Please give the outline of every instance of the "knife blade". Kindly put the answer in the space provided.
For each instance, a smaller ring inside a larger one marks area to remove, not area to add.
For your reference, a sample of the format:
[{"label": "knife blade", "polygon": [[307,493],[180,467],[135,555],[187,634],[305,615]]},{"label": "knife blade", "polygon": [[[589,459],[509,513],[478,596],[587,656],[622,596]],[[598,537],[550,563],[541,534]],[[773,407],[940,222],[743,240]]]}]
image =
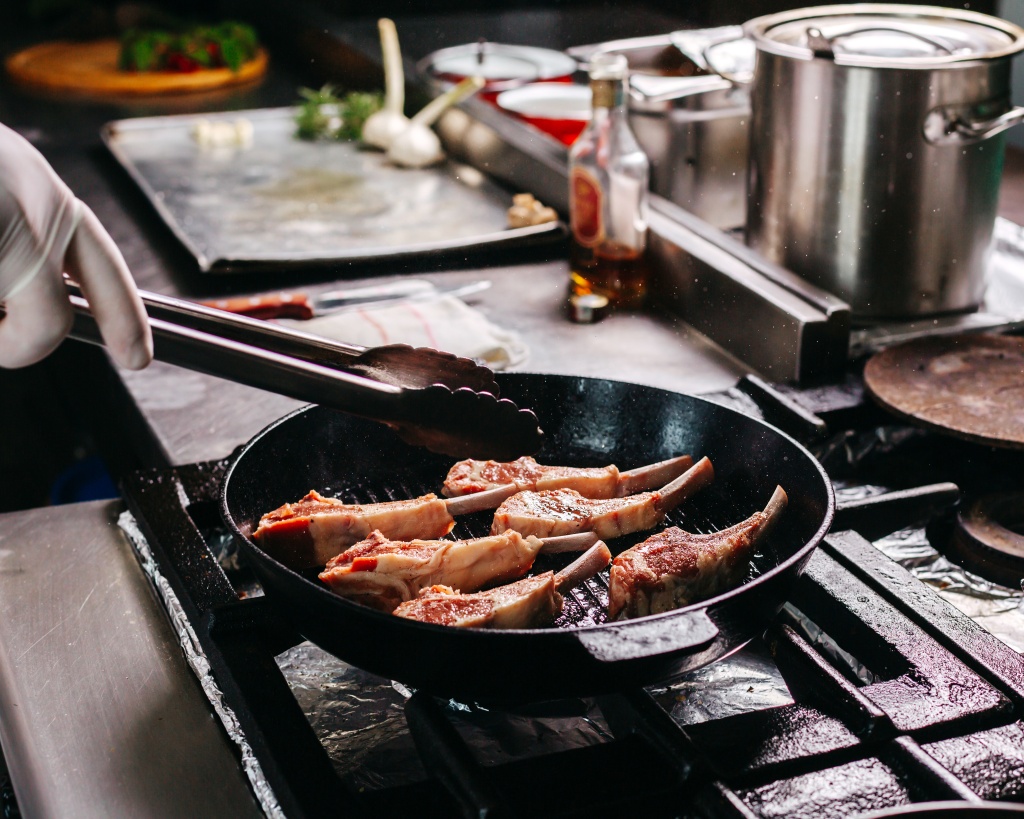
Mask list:
[{"label": "knife blade", "polygon": [[433,300],[444,296],[465,297],[489,289],[491,281],[481,280],[453,287],[439,288],[428,282],[418,280],[384,285],[332,290],[317,294],[308,294],[304,292],[285,292],[229,298],[203,302],[206,306],[258,319],[287,318],[305,320],[351,309],[358,309],[409,301]]}]

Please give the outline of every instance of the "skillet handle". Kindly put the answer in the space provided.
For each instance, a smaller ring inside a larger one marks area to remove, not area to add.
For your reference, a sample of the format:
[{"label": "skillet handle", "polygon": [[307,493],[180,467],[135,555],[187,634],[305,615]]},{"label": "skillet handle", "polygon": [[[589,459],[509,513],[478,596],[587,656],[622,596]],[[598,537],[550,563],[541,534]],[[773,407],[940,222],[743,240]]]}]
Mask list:
[{"label": "skillet handle", "polygon": [[686,651],[696,651],[707,647],[717,637],[719,630],[704,611],[686,612],[651,621],[628,621],[580,631],[576,635],[584,649],[599,662],[608,663],[645,659]]}]

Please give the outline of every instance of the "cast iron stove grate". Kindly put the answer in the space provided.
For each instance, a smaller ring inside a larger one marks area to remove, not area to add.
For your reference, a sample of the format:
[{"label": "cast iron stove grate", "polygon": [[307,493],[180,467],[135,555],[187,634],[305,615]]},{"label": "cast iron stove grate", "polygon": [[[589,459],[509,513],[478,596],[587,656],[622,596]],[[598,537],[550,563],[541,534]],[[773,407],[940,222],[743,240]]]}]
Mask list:
[{"label": "cast iron stove grate", "polygon": [[[216,497],[227,463],[210,462],[133,475],[124,487],[129,506],[205,651],[215,677],[286,816],[354,815],[579,816],[622,815],[718,817],[857,816],[900,805],[953,800],[966,807],[984,800],[1024,803],[1024,659],[956,610],[853,531],[834,531],[814,555],[790,602],[762,638],[792,695],[793,703],[685,725],[673,719],[664,689],[632,690],[588,702],[603,718],[606,742],[485,765],[467,742],[450,705],[420,692],[404,701],[404,718],[427,775],[419,781],[376,789],[356,787],[338,773],[274,659],[302,641],[246,581],[244,569],[226,573],[210,548],[219,538]],[[890,531],[900,526],[887,519],[905,512],[906,495],[859,505],[857,519]],[[536,706],[573,711],[579,703]],[[910,500],[917,513],[926,493]]]}]

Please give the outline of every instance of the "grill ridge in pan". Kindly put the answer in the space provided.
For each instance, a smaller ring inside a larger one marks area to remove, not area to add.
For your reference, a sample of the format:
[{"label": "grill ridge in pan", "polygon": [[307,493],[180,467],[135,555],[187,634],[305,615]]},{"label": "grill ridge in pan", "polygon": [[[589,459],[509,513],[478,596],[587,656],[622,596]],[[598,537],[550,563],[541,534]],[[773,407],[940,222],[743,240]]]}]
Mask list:
[{"label": "grill ridge in pan", "polygon": [[[778,483],[791,498],[780,524],[755,558],[748,580],[733,590],[677,611],[621,623],[604,623],[607,572],[574,592],[555,628],[518,631],[457,629],[407,621],[340,598],[318,582],[290,571],[261,551],[248,538],[262,514],[315,489],[351,502],[371,502],[437,492],[453,459],[410,447],[381,425],[317,407],[303,409],[274,423],[245,446],[230,468],[222,494],[222,513],[267,593],[304,636],[352,664],[439,695],[503,703],[602,693],[654,682],[704,665],[736,650],[758,634],[786,599],[789,589],[829,526],[835,508],[831,486],[822,468],[804,448],[773,427],[701,398],[623,382],[555,375],[503,374],[498,379],[504,396],[538,412],[546,442],[536,456],[541,463],[589,466],[614,463],[624,470],[685,453],[713,460],[717,480],[669,515],[667,522],[699,533],[725,528],[762,509]],[[453,535],[461,538],[486,534],[492,515],[483,513],[459,520]],[[616,553],[647,535],[640,534],[608,543]],[[536,570],[568,562],[563,556],[547,558]]]}]

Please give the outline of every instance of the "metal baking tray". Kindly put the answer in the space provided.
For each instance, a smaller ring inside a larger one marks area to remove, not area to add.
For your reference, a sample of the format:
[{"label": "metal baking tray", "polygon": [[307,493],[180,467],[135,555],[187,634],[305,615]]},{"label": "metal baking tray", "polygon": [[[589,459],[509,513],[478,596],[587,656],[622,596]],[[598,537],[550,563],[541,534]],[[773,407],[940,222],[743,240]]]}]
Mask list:
[{"label": "metal baking tray", "polygon": [[[112,121],[103,127],[102,137],[109,150],[143,190],[165,222],[196,259],[202,272],[223,273],[334,261],[378,260],[480,247],[513,247],[564,238],[565,226],[559,222],[511,230],[506,224],[512,195],[474,168],[451,160],[423,170],[400,169],[387,162],[382,154],[349,141],[305,141],[295,137],[294,108],[275,108],[211,114],[165,116]],[[199,122],[249,122],[253,138],[245,144],[221,146],[201,145],[195,135]]]}]

